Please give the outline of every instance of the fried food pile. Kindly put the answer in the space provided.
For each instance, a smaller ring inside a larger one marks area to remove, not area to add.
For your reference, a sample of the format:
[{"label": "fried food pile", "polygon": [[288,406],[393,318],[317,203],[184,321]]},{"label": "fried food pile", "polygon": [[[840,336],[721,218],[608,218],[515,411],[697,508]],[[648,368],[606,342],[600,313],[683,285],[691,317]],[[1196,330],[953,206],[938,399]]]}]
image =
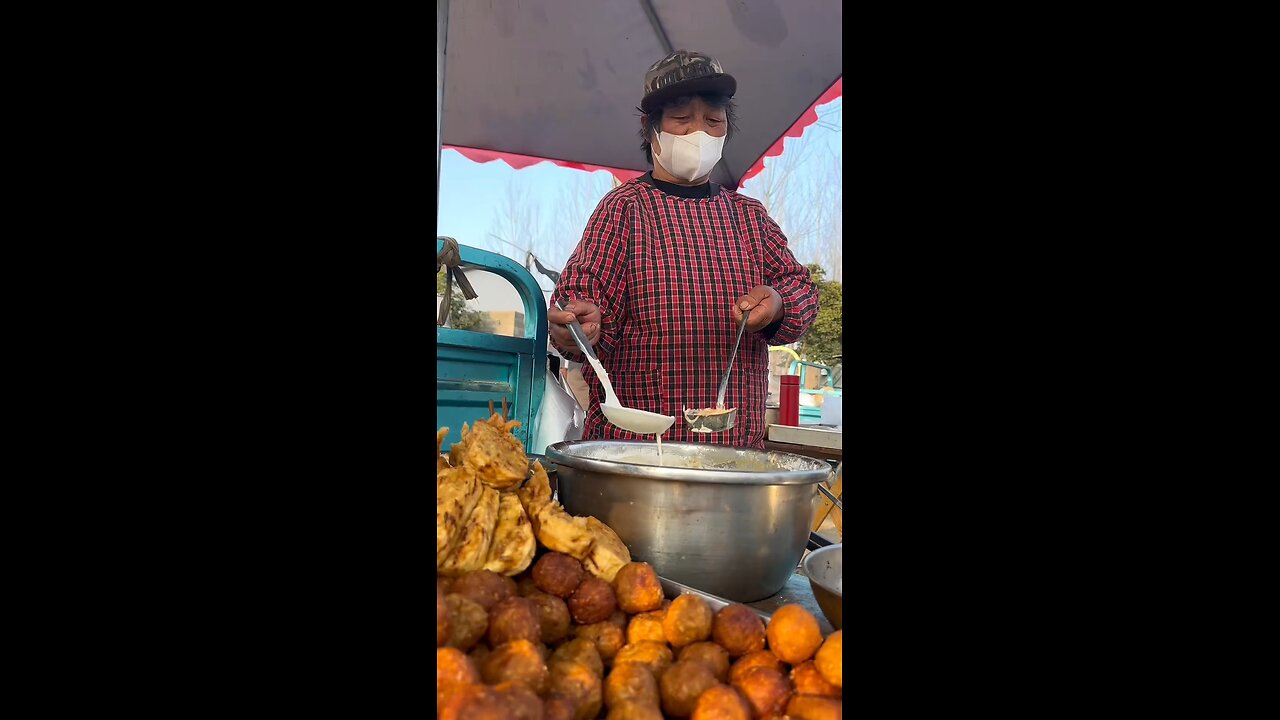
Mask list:
[{"label": "fried food pile", "polygon": [[674,718],[747,720],[786,717],[795,720],[833,720],[842,717],[842,630],[823,638],[816,618],[800,605],[784,605],[766,623],[746,605],[734,604],[715,612],[699,597],[685,594],[671,601],[664,598],[657,574],[648,563],[624,562],[609,583],[591,573],[581,561],[561,552],[544,550],[530,569],[511,578],[489,571],[468,572],[456,578],[437,577],[437,717],[451,719],[522,718],[552,720],[636,720]]},{"label": "fried food pile", "polygon": [[667,601],[657,574],[648,563],[634,562],[616,532],[594,517],[573,517],[553,498],[547,471],[536,461],[531,470],[522,446],[510,431],[519,424],[496,414],[467,428],[446,457],[439,452],[448,428],[437,433],[437,717],[452,720],[661,720],[666,717],[699,720],[748,720],[785,717],[794,720],[834,720],[842,716],[842,631],[823,638],[817,619],[800,605],[784,605],[767,624],[747,606],[735,603],[714,613],[704,600],[691,594]]},{"label": "fried food pile", "polygon": [[437,438],[437,574],[455,576],[484,569],[503,575],[514,575],[526,569],[533,559],[537,544],[528,517],[512,489],[526,477],[528,466],[523,448],[510,431],[519,425],[519,421],[506,421],[496,414],[470,428],[464,423],[461,433],[462,440],[451,447],[448,459],[439,452],[448,428],[438,429]]},{"label": "fried food pile", "polygon": [[497,413],[471,427],[462,425],[461,440],[452,446],[447,458],[439,451],[449,428],[441,428],[437,434],[437,574],[452,576],[483,569],[511,577],[523,571],[532,563],[538,540],[548,549],[566,554],[582,562],[589,574],[610,583],[620,568],[631,560],[628,549],[613,530],[594,517],[573,517],[553,498],[548,476],[540,462],[534,462],[531,479],[529,464],[521,442],[510,432],[521,423],[505,420]]}]

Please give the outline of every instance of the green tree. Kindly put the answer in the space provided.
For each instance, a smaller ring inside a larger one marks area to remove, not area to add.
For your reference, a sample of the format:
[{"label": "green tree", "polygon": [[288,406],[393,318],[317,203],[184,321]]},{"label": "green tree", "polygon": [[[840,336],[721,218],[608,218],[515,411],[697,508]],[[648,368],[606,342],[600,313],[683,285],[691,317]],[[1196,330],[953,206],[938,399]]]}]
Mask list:
[{"label": "green tree", "polygon": [[[452,289],[452,299],[450,307],[448,326],[458,329],[489,333],[493,333],[493,327],[487,314],[467,307],[465,298],[456,283]],[[446,284],[446,269],[442,268],[437,275],[437,296],[444,296]]]},{"label": "green tree", "polygon": [[838,281],[829,281],[825,279],[826,272],[819,264],[812,263],[807,265],[811,272],[811,276],[818,291],[820,308],[814,322],[807,333],[799,340],[799,353],[804,359],[825,365],[834,366],[837,360],[835,356],[842,353],[842,284]]}]

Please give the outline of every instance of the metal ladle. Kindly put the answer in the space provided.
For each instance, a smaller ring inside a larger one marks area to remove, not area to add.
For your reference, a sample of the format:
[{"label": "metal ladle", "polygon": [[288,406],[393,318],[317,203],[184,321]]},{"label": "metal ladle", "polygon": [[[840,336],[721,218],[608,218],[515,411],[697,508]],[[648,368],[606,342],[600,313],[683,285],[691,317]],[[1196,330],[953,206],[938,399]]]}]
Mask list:
[{"label": "metal ladle", "polygon": [[[647,434],[652,435],[663,433],[675,423],[675,417],[621,406],[607,373],[595,354],[575,316],[569,327],[576,343],[594,369],[605,391],[606,399],[600,406],[602,412],[611,423],[624,430],[643,435]],[[556,305],[559,310],[565,310],[562,302],[557,301]]]},{"label": "metal ladle", "polygon": [[715,409],[684,409],[684,418],[688,429],[695,432],[717,432],[731,429],[735,426],[739,408],[725,410],[724,401],[731,370],[746,327],[750,309],[742,311],[742,319],[729,360],[728,364],[720,382]]}]

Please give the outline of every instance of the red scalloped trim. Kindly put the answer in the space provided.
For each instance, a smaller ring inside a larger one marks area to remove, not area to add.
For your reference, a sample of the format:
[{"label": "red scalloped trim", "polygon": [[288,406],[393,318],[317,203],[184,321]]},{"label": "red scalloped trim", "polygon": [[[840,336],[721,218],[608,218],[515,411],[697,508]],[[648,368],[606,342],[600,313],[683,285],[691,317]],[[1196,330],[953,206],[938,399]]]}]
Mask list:
[{"label": "red scalloped trim", "polygon": [[603,170],[610,173],[623,182],[641,176],[645,171],[621,169],[579,162],[536,157],[513,153],[450,145],[442,145],[443,148],[453,149],[474,162],[485,163],[499,160],[518,170],[532,166],[542,162],[550,162],[558,166],[592,172]]},{"label": "red scalloped trim", "polygon": [[[482,164],[499,160],[518,170],[544,162],[550,162],[558,166],[592,172],[603,170],[610,173],[622,182],[638,177],[646,171],[620,169],[579,162],[536,157],[513,153],[443,144],[443,148],[453,149],[474,162]],[[801,116],[787,131],[760,156],[737,183],[738,187],[762,171],[765,159],[781,155],[784,149],[785,139],[789,137],[799,138],[806,128],[819,120],[815,108],[842,96],[842,75]]]},{"label": "red scalloped trim", "polygon": [[766,158],[779,156],[783,153],[785,139],[789,137],[799,138],[805,129],[816,122],[818,118],[816,107],[832,101],[837,98],[842,96],[842,75],[801,116],[747,171],[739,182],[739,187],[764,169],[764,162]]}]

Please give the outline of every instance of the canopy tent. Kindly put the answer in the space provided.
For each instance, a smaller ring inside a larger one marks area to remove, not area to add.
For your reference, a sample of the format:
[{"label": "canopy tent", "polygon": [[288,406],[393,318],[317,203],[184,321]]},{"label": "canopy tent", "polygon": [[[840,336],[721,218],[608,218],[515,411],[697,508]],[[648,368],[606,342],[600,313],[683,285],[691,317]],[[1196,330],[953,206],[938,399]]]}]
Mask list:
[{"label": "canopy tent", "polygon": [[739,131],[727,145],[711,179],[733,188],[761,169],[764,157],[781,154],[784,136],[796,137],[817,118],[813,108],[842,94],[842,8],[838,0],[438,0],[438,149],[448,146],[477,161],[501,159],[518,168],[546,159],[568,167],[609,170],[624,179],[649,170],[640,147],[638,107],[645,70],[674,49],[689,49],[713,55],[738,82]]}]

